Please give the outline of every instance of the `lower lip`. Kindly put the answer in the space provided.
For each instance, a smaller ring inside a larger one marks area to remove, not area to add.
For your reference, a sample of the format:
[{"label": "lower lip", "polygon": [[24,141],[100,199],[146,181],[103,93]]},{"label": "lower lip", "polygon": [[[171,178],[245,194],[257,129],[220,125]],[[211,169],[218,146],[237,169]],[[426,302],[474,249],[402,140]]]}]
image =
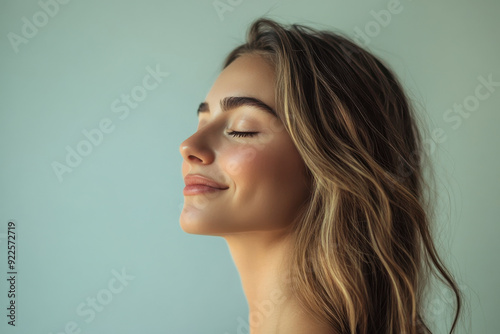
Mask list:
[{"label": "lower lip", "polygon": [[226,190],[227,189],[220,189],[207,186],[203,185],[188,185],[190,186],[185,186],[183,193],[185,196],[194,195],[205,193],[212,193],[214,192]]}]

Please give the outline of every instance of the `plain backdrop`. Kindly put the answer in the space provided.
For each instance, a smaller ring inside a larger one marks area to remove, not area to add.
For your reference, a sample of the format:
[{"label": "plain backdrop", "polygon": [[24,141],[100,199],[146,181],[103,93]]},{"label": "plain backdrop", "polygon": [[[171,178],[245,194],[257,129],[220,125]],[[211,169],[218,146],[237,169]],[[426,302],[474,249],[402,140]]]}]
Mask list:
[{"label": "plain backdrop", "polygon": [[[499,160],[500,45],[498,41],[500,1],[331,0],[291,1],[236,0],[206,1],[111,0],[105,1],[5,0],[0,3],[0,333],[143,333],[220,334],[247,333],[248,310],[238,274],[223,238],[184,234],[179,225],[179,215],[183,204],[180,143],[195,131],[197,125],[196,110],[220,71],[223,58],[233,48],[243,42],[248,25],[262,14],[284,23],[298,23],[345,33],[391,64],[435,136],[425,139],[437,167],[439,197],[436,243],[468,299],[469,309],[459,333],[499,333],[500,267],[497,259],[500,215]],[[7,225],[10,220],[16,224],[16,327],[8,325]],[[438,291],[428,308],[437,333],[443,333],[450,320],[445,316],[449,298]],[[149,73],[156,73],[155,80],[143,80]]]}]

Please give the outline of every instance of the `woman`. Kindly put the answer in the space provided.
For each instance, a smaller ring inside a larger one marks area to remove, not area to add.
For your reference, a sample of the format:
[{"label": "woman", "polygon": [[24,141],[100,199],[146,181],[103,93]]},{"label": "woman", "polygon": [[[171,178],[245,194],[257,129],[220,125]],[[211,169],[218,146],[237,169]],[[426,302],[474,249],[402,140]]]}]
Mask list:
[{"label": "woman", "polygon": [[348,39],[332,32],[315,30],[301,25],[285,26],[266,18],[260,18],[251,24],[246,43],[235,48],[226,58],[222,71],[198,109],[198,130],[179,146],[183,159],[182,172],[186,183],[184,207],[180,217],[181,228],[188,233],[225,237],[239,272],[250,310],[249,319],[251,333],[431,333],[423,318],[425,282],[431,274],[440,275],[455,294],[456,312],[450,333],[455,330],[461,307],[461,294],[455,281],[438,256],[430,234],[430,209],[424,197],[423,162],[425,154],[415,116],[401,85],[390,69],[380,60]]}]

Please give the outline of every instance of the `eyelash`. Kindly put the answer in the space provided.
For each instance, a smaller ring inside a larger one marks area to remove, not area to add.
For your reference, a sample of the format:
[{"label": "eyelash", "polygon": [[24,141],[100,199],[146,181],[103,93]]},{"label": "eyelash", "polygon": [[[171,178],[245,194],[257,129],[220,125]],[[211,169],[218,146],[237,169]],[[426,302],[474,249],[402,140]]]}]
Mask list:
[{"label": "eyelash", "polygon": [[234,137],[252,137],[258,133],[256,132],[244,132],[232,131],[227,133],[230,135]]}]

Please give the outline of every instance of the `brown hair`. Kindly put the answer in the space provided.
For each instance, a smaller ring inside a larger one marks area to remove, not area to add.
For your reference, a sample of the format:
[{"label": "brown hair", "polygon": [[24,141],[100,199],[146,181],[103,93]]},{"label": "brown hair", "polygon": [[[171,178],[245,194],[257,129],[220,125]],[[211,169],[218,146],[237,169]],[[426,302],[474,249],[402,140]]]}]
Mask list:
[{"label": "brown hair", "polygon": [[423,174],[424,151],[415,113],[396,76],[382,61],[349,39],[331,31],[321,31],[298,24],[285,26],[267,18],[258,18],[249,28],[246,42],[233,50],[224,61],[223,69],[242,54],[260,54],[273,65],[276,75],[276,99],[277,113],[305,162],[312,189],[309,200],[293,228],[294,248],[290,258],[291,289],[306,310],[320,321],[329,324],[335,333],[431,333],[422,315],[424,288],[431,273],[452,288],[456,301],[456,311],[450,334],[455,330],[461,308],[462,298],[456,282],[441,260],[432,239],[430,222],[431,208],[425,197]]}]

